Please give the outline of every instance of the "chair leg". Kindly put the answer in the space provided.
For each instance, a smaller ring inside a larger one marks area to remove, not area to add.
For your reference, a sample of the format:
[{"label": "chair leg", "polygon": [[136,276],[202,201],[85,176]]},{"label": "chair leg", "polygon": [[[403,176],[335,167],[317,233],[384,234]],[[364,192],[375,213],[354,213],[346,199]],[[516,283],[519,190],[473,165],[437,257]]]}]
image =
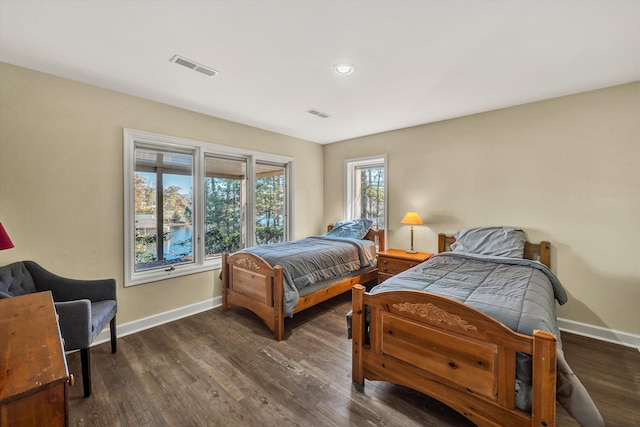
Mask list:
[{"label": "chair leg", "polygon": [[91,396],[91,385],[90,362],[90,351],[89,347],[84,349],[80,349],[81,357],[81,362],[83,382],[84,394],[85,398]]},{"label": "chair leg", "polygon": [[111,347],[111,352],[116,354],[117,350],[116,331],[116,322],[115,315],[110,322],[110,327]]}]

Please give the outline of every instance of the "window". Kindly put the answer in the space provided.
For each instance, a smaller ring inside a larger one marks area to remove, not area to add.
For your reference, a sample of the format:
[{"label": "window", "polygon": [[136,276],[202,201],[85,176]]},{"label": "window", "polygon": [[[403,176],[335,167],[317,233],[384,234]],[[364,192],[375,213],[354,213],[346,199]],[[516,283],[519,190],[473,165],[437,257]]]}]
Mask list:
[{"label": "window", "polygon": [[205,234],[205,258],[210,259],[220,255],[225,252],[234,252],[243,248],[241,236],[246,235],[245,226],[245,213],[247,178],[247,159],[218,156],[205,155],[205,222],[204,226]]},{"label": "window", "polygon": [[221,267],[221,253],[236,251],[248,246],[284,241],[293,238],[290,225],[293,220],[291,182],[293,163],[291,158],[126,129],[124,133],[125,207],[125,286],[134,285]]},{"label": "window", "polygon": [[374,227],[384,229],[386,224],[386,166],[387,160],[385,155],[367,158],[346,160],[345,165],[345,219],[354,219],[366,218],[374,220]]},{"label": "window", "polygon": [[135,260],[134,267],[135,272],[166,266],[193,262],[192,212],[193,164],[193,153],[164,150],[157,150],[141,145],[135,148],[134,185]]},{"label": "window", "polygon": [[286,236],[285,227],[287,217],[286,210],[286,184],[285,175],[286,169],[282,165],[259,162],[256,166],[255,218],[256,222],[255,235],[257,244],[265,244],[276,243],[284,241]]}]

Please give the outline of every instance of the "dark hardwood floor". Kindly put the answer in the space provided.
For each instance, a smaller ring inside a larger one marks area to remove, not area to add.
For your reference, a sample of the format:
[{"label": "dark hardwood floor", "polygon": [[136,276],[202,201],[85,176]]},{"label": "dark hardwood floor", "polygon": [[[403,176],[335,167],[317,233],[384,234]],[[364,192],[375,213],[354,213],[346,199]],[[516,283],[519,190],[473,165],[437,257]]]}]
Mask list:
[{"label": "dark hardwood floor", "polygon": [[[243,309],[233,309],[225,313],[219,308],[118,339],[118,352],[112,356],[108,342],[92,348],[93,395],[85,399],[82,394],[79,353],[68,354],[68,364],[77,381],[70,394],[70,420],[72,426],[405,426],[472,426],[470,422],[449,408],[423,394],[392,384],[367,381],[363,393],[356,391],[351,382],[351,341],[346,339],[345,316],[351,307],[349,293],[298,314],[286,322],[286,341],[278,342],[256,316]],[[640,418],[640,354],[637,350],[564,333],[563,340],[566,358],[593,398],[609,427],[638,425]],[[558,426],[578,425],[558,406]]]}]

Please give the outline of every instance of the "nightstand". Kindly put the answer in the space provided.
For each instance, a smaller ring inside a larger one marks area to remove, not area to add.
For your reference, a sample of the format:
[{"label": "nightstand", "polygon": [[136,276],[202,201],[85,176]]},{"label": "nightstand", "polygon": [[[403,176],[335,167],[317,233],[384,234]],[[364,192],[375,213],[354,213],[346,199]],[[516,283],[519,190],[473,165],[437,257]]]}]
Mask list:
[{"label": "nightstand", "polygon": [[378,252],[378,284],[391,277],[423,262],[430,258],[433,255],[429,253],[420,252],[413,254],[408,253],[404,250],[392,249],[387,249],[389,250]]}]

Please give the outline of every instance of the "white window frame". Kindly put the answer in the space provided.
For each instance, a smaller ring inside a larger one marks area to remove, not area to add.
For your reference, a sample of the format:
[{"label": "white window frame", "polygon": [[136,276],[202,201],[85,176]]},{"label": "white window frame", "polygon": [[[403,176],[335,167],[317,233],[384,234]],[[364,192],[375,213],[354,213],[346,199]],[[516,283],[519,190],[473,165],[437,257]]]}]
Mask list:
[{"label": "white window frame", "polygon": [[388,167],[387,154],[345,160],[345,182],[344,219],[350,220],[355,218],[358,207],[355,202],[357,190],[356,185],[356,172],[357,168],[382,166],[384,170],[384,225],[388,224]]},{"label": "white window frame", "polygon": [[[256,160],[285,165],[286,181],[286,199],[285,240],[294,240],[294,216],[293,212],[294,200],[294,159],[290,157],[164,135],[143,131],[125,128],[123,132],[124,160],[124,286],[130,286],[222,268],[221,256],[206,260],[204,254],[204,199],[203,188],[205,168],[205,154],[237,156],[247,158],[247,229],[244,238],[243,247],[255,245],[255,180],[254,173]],[[193,263],[172,265],[173,268],[161,268],[135,272],[135,203],[134,199],[135,149],[138,144],[153,148],[193,152],[194,157],[193,208],[194,215],[193,230]]]}]

